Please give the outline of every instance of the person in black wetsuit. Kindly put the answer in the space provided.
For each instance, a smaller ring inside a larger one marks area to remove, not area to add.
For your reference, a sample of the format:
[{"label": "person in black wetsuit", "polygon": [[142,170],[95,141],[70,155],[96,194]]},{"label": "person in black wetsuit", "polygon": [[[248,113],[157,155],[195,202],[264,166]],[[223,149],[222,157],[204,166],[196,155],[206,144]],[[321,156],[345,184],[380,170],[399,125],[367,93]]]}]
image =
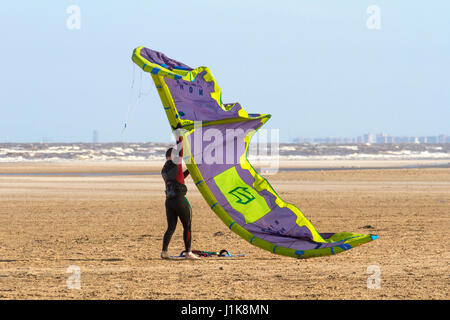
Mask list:
[{"label": "person in black wetsuit", "polygon": [[168,226],[163,238],[163,246],[161,254],[161,258],[165,259],[169,258],[168,251],[169,243],[176,228],[178,217],[183,225],[183,238],[185,246],[185,257],[191,259],[198,259],[200,258],[191,252],[191,231],[192,211],[189,203],[186,197],[187,188],[183,181],[189,174],[189,170],[182,171],[182,159],[183,155],[182,144],[182,139],[180,136],[178,140],[179,151],[173,148],[169,148],[166,152],[166,161],[161,172],[163,178],[165,182],[166,190],[165,189],[166,197],[165,206]]}]

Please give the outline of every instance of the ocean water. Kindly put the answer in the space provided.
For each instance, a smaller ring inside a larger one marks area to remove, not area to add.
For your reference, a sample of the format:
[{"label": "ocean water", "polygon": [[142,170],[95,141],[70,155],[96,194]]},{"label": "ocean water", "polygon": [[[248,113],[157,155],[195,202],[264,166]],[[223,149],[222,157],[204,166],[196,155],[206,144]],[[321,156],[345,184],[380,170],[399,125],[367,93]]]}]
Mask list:
[{"label": "ocean water", "polygon": [[[276,157],[280,160],[430,160],[435,159],[450,160],[450,144],[347,144],[343,145],[325,144],[281,144],[265,148],[252,143],[249,154],[249,160],[256,159],[264,160]],[[163,160],[166,149],[173,144],[167,143],[5,143],[0,145],[0,162],[66,161],[77,160],[100,161],[138,161]]]}]

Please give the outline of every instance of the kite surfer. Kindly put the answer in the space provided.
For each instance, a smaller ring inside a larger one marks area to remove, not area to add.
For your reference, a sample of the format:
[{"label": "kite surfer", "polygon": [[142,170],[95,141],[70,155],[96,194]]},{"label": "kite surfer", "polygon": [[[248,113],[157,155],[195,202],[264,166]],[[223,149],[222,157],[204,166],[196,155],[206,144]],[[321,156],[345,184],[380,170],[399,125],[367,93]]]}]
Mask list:
[{"label": "kite surfer", "polygon": [[161,254],[161,258],[165,259],[169,258],[168,251],[169,242],[176,228],[178,217],[183,225],[183,238],[185,246],[185,257],[188,259],[198,259],[200,258],[191,251],[191,232],[192,210],[190,205],[186,197],[187,189],[184,180],[189,174],[188,169],[183,172],[182,167],[183,150],[182,149],[182,137],[180,136],[177,141],[177,149],[169,148],[166,152],[166,161],[161,172],[166,187],[165,191],[166,195],[165,206],[168,226],[163,238],[163,246]]}]

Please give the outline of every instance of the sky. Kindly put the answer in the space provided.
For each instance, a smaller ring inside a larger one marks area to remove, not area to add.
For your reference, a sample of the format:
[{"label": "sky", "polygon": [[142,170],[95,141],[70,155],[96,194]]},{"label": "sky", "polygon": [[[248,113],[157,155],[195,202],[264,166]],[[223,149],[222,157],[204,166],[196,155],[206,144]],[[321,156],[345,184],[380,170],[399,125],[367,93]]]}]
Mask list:
[{"label": "sky", "polygon": [[[170,130],[159,98],[150,77],[131,62],[132,50],[138,46],[146,46],[193,67],[209,66],[222,90],[224,103],[239,102],[249,113],[269,113],[273,117],[265,124],[266,129],[279,129],[280,142],[288,142],[297,137],[353,137],[369,132],[396,135],[425,136],[450,132],[450,1],[364,1],[307,0],[303,1],[245,1],[225,0],[159,1],[145,0],[113,1],[61,0],[19,1],[5,0],[0,2],[0,142],[91,142],[94,129],[100,142],[165,142],[171,140]],[[72,5],[80,9],[79,28],[68,27],[73,17]],[[127,128],[122,130],[126,120]]]}]

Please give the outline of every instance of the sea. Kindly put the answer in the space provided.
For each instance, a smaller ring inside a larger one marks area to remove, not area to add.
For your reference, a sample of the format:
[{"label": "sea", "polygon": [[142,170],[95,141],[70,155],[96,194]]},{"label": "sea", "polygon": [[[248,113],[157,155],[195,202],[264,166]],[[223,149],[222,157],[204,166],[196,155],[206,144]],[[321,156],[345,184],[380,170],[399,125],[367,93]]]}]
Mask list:
[{"label": "sea", "polygon": [[[308,144],[280,143],[263,147],[252,144],[249,153],[249,159],[261,157],[276,157],[280,160],[446,160],[450,160],[450,143],[442,144]],[[6,143],[0,144],[0,163],[25,162],[34,162],[43,161],[54,162],[80,160],[93,161],[138,161],[163,160],[167,148],[173,144],[167,143],[156,143],[149,142],[145,143]]]}]

